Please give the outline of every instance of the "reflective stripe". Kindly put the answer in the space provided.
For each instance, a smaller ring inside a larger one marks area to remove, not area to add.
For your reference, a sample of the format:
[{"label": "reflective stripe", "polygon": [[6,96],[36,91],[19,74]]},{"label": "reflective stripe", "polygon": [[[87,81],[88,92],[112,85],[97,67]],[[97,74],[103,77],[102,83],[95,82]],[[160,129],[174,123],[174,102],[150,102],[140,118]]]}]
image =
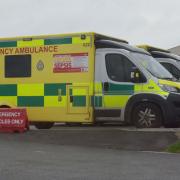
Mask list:
[{"label": "reflective stripe", "polygon": [[4,42],[0,42],[0,48],[13,47],[17,47],[17,42],[15,41],[6,41]]},{"label": "reflective stripe", "polygon": [[85,39],[81,39],[81,37],[73,37],[72,40],[72,44],[76,44],[89,43],[91,42],[91,40],[90,36],[86,36],[86,38]]},{"label": "reflective stripe", "polygon": [[130,95],[134,94],[134,85],[128,84],[117,84],[109,83],[109,86],[108,91],[105,92],[105,94],[110,95]]},{"label": "reflective stripe", "polygon": [[12,105],[15,106],[17,106],[17,96],[0,96],[0,103],[2,104],[6,104],[7,102]]},{"label": "reflective stripe", "polygon": [[61,90],[61,95],[63,95],[61,96],[66,95],[66,83],[47,83],[49,84],[44,84],[44,95],[47,96],[57,96],[58,94],[58,90]]},{"label": "reflective stripe", "polygon": [[17,85],[15,84],[1,84],[0,87],[0,96],[17,96]]},{"label": "reflective stripe", "polygon": [[[95,82],[95,96],[88,94],[90,85],[90,83],[68,83],[68,87],[70,85],[69,94],[73,96],[73,103],[71,103],[72,107],[81,107],[86,106],[90,97],[91,97],[91,106],[100,107],[112,107],[119,108],[117,107],[124,108],[129,98],[135,93],[151,93],[156,94],[162,96],[168,96],[169,93],[162,91],[160,87],[152,80],[149,80],[149,83],[145,84],[139,84],[131,85],[127,85],[109,84],[109,91],[106,92],[106,94],[102,95],[102,82]],[[48,83],[46,84],[4,84],[0,85],[0,103],[7,103],[11,104],[15,106],[32,107],[66,107],[69,99],[66,95],[67,87],[66,89],[67,83]],[[58,98],[58,94],[62,98],[60,101]]]},{"label": "reflective stripe", "polygon": [[18,96],[44,96],[44,84],[18,84]]},{"label": "reflective stripe", "polygon": [[45,96],[44,99],[44,106],[47,107],[65,107],[66,106],[67,98],[66,96],[61,96],[62,100],[61,98],[61,101],[58,101],[58,96]]},{"label": "reflective stripe", "polygon": [[134,87],[134,92],[137,93],[142,92],[142,89],[143,85],[141,84],[135,84]]},{"label": "reflective stripe", "polygon": [[118,107],[122,108],[125,107],[125,106],[127,102],[130,97],[129,95],[125,95],[117,96],[119,95],[113,96],[109,95],[105,95],[104,98],[104,106],[107,107],[112,107],[116,108]]},{"label": "reflective stripe", "polygon": [[45,39],[44,41],[44,45],[52,45],[65,44],[72,44],[72,38],[59,38],[55,39]]},{"label": "reflective stripe", "polygon": [[36,46],[34,47],[39,46],[44,46],[44,40],[31,40],[29,41],[17,41],[17,47],[29,47]]},{"label": "reflective stripe", "polygon": [[86,105],[86,96],[73,96],[73,100],[72,105],[74,107],[85,107]]},{"label": "reflective stripe", "polygon": [[72,92],[72,94],[70,95],[76,96],[80,95],[84,95],[84,97],[87,93],[87,89],[86,89],[79,87],[75,88],[77,87],[73,87]]},{"label": "reflective stripe", "polygon": [[95,93],[98,94],[102,94],[102,82],[95,82]]},{"label": "reflective stripe", "polygon": [[85,39],[81,39],[81,37],[79,36],[71,38],[72,37],[62,38],[56,38],[42,39],[26,40],[10,41],[4,41],[0,42],[0,48],[11,47],[33,47],[49,45],[53,45],[70,44],[78,44],[87,43],[91,43],[91,37],[86,35],[86,37]]},{"label": "reflective stripe", "polygon": [[91,101],[92,102],[91,105],[97,107],[102,107],[103,106],[102,97],[103,96],[92,96]]},{"label": "reflective stripe", "polygon": [[18,106],[23,107],[43,107],[44,105],[44,97],[42,96],[18,96]]}]

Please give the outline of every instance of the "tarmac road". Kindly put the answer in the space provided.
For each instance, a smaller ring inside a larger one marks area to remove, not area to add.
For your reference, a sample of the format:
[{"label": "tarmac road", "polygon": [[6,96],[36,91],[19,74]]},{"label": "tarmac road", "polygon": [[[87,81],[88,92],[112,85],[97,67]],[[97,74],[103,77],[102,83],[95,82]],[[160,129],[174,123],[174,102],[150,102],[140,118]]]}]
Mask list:
[{"label": "tarmac road", "polygon": [[[128,145],[128,143],[133,142],[134,139],[138,139],[142,142],[137,145],[145,144],[146,140],[150,139],[147,132],[123,131],[113,127],[105,128],[98,127],[96,128],[83,127],[77,128],[72,127],[64,128],[60,127],[53,130],[37,131],[34,130],[24,134],[0,134],[0,180],[59,180],[63,179],[72,180],[130,180],[130,179],[137,180],[161,180],[180,179],[180,173],[179,169],[180,163],[180,154],[171,154],[160,152],[140,152],[136,146],[134,151],[132,146]],[[158,145],[157,136],[159,139],[164,139],[161,148],[157,145],[159,151],[166,145],[176,140],[176,137],[173,132],[160,132],[154,132],[152,135]],[[124,142],[130,138],[127,144]],[[143,145],[141,145],[141,150],[143,150]],[[117,143],[123,143],[119,146]],[[122,141],[124,135],[125,140]],[[153,147],[152,141],[148,142],[151,143]]]}]

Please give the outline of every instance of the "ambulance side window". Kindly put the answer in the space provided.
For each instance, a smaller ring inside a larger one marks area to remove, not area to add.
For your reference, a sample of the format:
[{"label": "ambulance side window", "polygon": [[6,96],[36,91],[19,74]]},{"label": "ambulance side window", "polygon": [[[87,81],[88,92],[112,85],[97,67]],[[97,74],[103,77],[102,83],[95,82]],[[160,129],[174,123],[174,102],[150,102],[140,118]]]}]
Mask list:
[{"label": "ambulance side window", "polygon": [[161,64],[170,72],[172,73],[172,69],[171,64],[162,62]]},{"label": "ambulance side window", "polygon": [[15,77],[31,77],[31,55],[7,55],[9,56],[5,56],[5,76],[6,78]]},{"label": "ambulance side window", "polygon": [[123,82],[131,82],[131,77],[130,77],[132,70],[135,66],[126,56],[119,54],[107,54],[105,58],[106,64],[107,73],[109,78],[114,81]]},{"label": "ambulance side window", "polygon": [[180,77],[180,70],[173,65],[174,64],[166,63],[162,62],[161,64],[172,74],[175,78],[179,79]]}]

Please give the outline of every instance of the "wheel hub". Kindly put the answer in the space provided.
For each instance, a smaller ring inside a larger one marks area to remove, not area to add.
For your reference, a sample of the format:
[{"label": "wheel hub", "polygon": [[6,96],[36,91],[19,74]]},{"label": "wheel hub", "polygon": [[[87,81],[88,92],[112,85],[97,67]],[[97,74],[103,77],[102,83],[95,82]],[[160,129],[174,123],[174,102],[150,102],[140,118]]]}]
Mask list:
[{"label": "wheel hub", "polygon": [[147,108],[143,111],[144,110],[139,111],[138,116],[139,116],[139,120],[138,121],[141,125],[145,125],[146,127],[150,127],[152,125],[153,121],[157,120],[156,119],[156,115],[153,113],[151,108]]}]

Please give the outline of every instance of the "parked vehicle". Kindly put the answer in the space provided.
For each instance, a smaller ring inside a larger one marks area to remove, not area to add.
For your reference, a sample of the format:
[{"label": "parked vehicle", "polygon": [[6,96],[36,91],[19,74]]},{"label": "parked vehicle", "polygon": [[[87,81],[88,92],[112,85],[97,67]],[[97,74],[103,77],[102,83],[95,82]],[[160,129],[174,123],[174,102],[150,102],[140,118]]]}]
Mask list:
[{"label": "parked vehicle", "polygon": [[133,124],[138,127],[159,127],[180,122],[180,96],[179,91],[180,83],[173,81],[173,76],[145,50],[135,47],[129,45],[127,41],[106,36],[94,33],[77,33],[73,34],[53,35],[10,38],[0,39],[0,108],[22,107],[27,109],[28,117],[31,123],[35,124],[37,128],[51,128],[54,122],[76,123],[119,122]]},{"label": "parked vehicle", "polygon": [[177,80],[180,80],[180,56],[174,54],[167,50],[165,50],[158,48],[146,45],[141,45],[138,47],[141,47],[148,51],[148,52],[152,54],[151,55],[167,69]]}]

